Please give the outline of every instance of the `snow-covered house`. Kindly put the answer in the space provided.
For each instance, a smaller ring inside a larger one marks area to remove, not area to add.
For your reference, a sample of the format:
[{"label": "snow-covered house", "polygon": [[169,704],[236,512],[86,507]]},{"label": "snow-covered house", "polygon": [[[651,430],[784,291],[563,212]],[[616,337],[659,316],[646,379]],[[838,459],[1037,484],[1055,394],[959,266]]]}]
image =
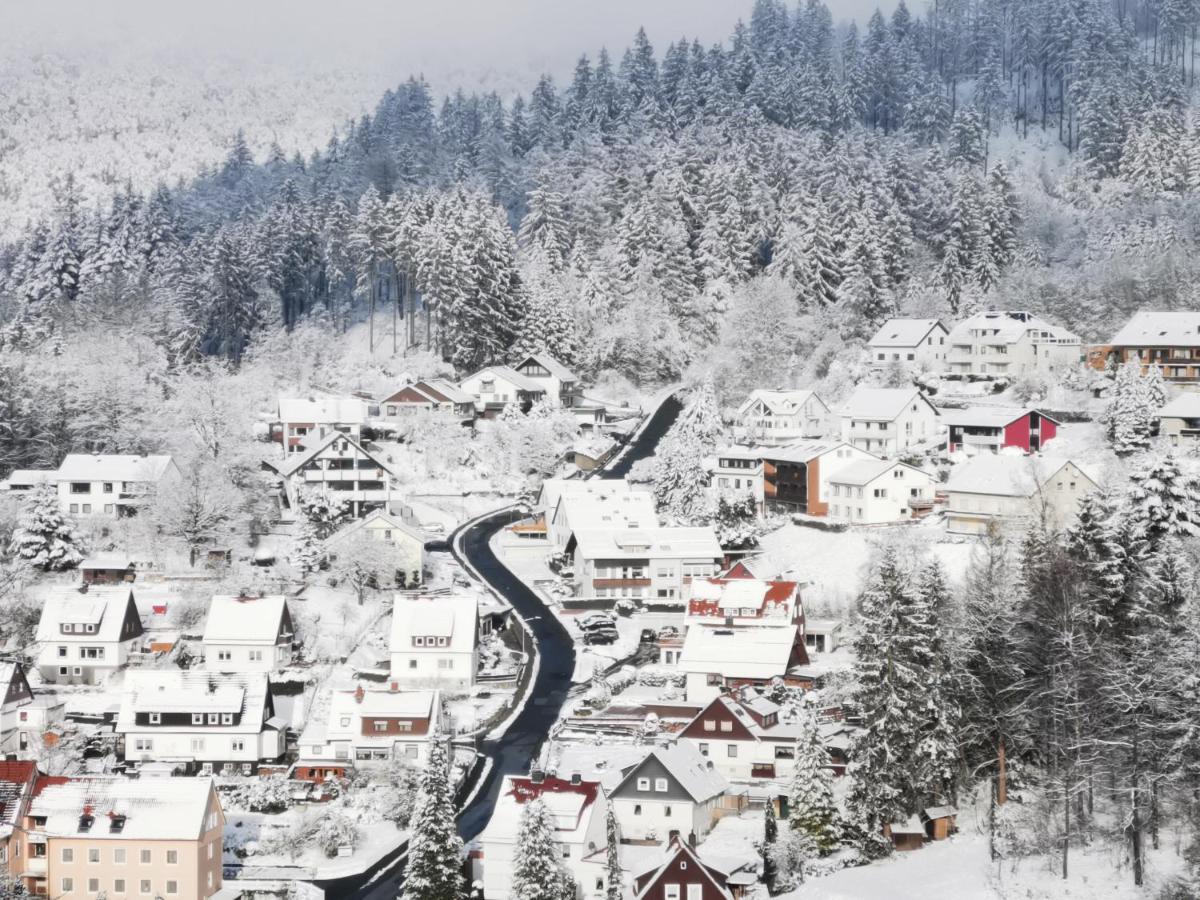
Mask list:
[{"label": "snow-covered house", "polygon": [[213,672],[269,672],[286,667],[292,661],[295,630],[286,598],[282,595],[261,596],[215,595],[211,600],[202,643],[206,670]]},{"label": "snow-covered house", "polygon": [[43,483],[55,483],[57,473],[53,470],[32,470],[18,469],[10,472],[8,476],[0,483],[0,490],[18,494],[27,493]]},{"label": "snow-covered house", "polygon": [[166,669],[162,670],[132,670],[126,673],[121,705],[115,727],[121,746],[122,758],[129,762],[158,762],[175,764],[188,773],[237,772],[250,775],[262,763],[279,761],[286,750],[286,720],[276,716],[267,673],[219,674],[207,671]]},{"label": "snow-covered house", "polygon": [[1158,412],[1159,422],[1159,433],[1171,447],[1193,447],[1200,439],[1200,393],[1182,393],[1162,407]]},{"label": "snow-covered house", "polygon": [[25,836],[22,824],[40,774],[34,761],[0,760],[0,872],[6,876],[19,877],[23,867],[21,848]]},{"label": "snow-covered house", "polygon": [[[540,797],[556,823],[554,838],[561,850],[561,863],[582,887],[587,885],[586,875],[595,876],[595,866],[586,864],[585,858],[605,846],[606,836],[602,785],[598,782],[575,777],[568,779],[536,774],[529,777],[505,776],[490,820],[478,839],[482,856],[483,893],[487,900],[510,900],[514,862],[519,851],[517,845],[521,816],[525,804]],[[590,891],[576,896],[592,896]]]},{"label": "snow-covered house", "polygon": [[723,858],[715,862],[704,854],[706,847],[694,849],[684,840],[675,840],[668,845],[664,856],[642,871],[633,872],[633,900],[682,900],[686,896],[687,900],[739,900],[760,881],[757,869],[758,859],[748,859],[732,864]]},{"label": "snow-covered house", "polygon": [[134,515],[137,509],[158,491],[169,491],[180,483],[182,476],[172,457],[102,454],[68,454],[51,478],[57,483],[60,506],[63,513],[112,517]]},{"label": "snow-covered house", "polygon": [[852,394],[841,411],[842,439],[857,448],[883,456],[893,456],[917,449],[933,440],[938,432],[938,409],[916,388],[884,388],[860,386]]},{"label": "snow-covered house", "polygon": [[715,769],[728,778],[737,781],[788,779],[794,771],[795,743],[803,726],[780,722],[780,707],[766,698],[739,693],[718,695],[710,701],[680,733],[680,737],[694,742],[702,756],[713,762]]},{"label": "snow-covered house", "polygon": [[878,459],[875,455],[844,441],[801,441],[785,447],[730,447],[717,450],[712,480],[713,487],[720,492],[749,492],[762,512],[778,510],[823,517],[828,511],[828,478],[842,467],[855,461]]},{"label": "snow-covered house", "polygon": [[895,364],[915,370],[938,371],[944,364],[948,331],[939,319],[893,318],[885,321],[868,343],[873,367],[879,370]]},{"label": "snow-covered house", "polygon": [[[29,729],[25,725],[28,718],[27,711],[34,701],[34,696],[23,667],[19,662],[0,662],[0,726],[0,753],[15,753],[23,749],[28,740],[22,741],[20,731]],[[22,717],[21,712],[26,710],[26,715]]]},{"label": "snow-covered house", "polygon": [[1056,437],[1061,423],[1056,419],[1036,409],[1012,409],[988,407],[974,407],[960,410],[946,409],[941,411],[942,419],[947,428],[948,436],[946,448],[948,452],[995,452],[1010,447],[1029,453],[1039,452],[1045,444]]},{"label": "snow-covered house", "polygon": [[475,418],[475,397],[446,379],[426,379],[405,385],[379,402],[382,421],[395,424],[416,411],[423,410],[443,411],[467,422]]},{"label": "snow-covered house", "polygon": [[1138,311],[1111,340],[1111,351],[1120,364],[1135,358],[1140,361],[1144,372],[1153,364],[1159,367],[1165,380],[1180,384],[1194,385],[1200,381],[1200,310],[1163,312],[1155,311]]},{"label": "snow-covered house", "polygon": [[331,556],[336,557],[340,549],[344,552],[350,552],[359,540],[375,541],[393,553],[396,571],[403,573],[405,585],[412,586],[421,582],[423,578],[426,536],[420,529],[406,521],[400,515],[384,509],[375,509],[360,518],[345,525],[333,533],[325,542],[325,546]]},{"label": "snow-covered house", "polygon": [[809,660],[805,646],[803,626],[793,624],[779,627],[745,628],[704,625],[694,625],[688,628],[677,666],[686,676],[685,696],[689,703],[706,702],[731,688],[749,685],[766,685],[776,678],[788,679],[790,670],[797,666],[807,665]]},{"label": "snow-covered house", "polygon": [[474,684],[478,660],[479,623],[477,601],[471,594],[396,594],[393,605],[390,646],[391,670],[390,680],[404,687],[435,687],[460,689]]},{"label": "snow-covered house", "polygon": [[830,478],[831,502],[829,516],[831,520],[861,525],[890,523],[912,518],[917,509],[927,509],[932,505],[936,488],[934,480],[927,472],[910,465],[893,460],[860,461],[843,468]]},{"label": "snow-covered house", "polygon": [[323,392],[319,392],[307,397],[279,397],[276,420],[271,426],[271,440],[282,445],[287,454],[302,453],[330,434],[343,434],[359,439],[364,425],[371,419],[378,417],[378,404],[366,398]]},{"label": "snow-covered house", "polygon": [[546,396],[546,385],[507,366],[493,365],[484,368],[464,378],[459,385],[460,389],[473,397],[477,415],[486,418],[495,418],[510,402],[515,403],[522,412],[528,412],[534,403]]},{"label": "snow-covered house", "polygon": [[36,634],[38,670],[44,681],[59,684],[96,684],[126,664],[137,647],[144,630],[131,586],[85,587],[61,589],[50,594],[44,602]]},{"label": "snow-covered house", "polygon": [[688,589],[688,604],[684,620],[685,631],[696,625],[734,627],[789,627],[803,624],[804,618],[799,582],[784,580],[764,580],[756,578],[709,578],[693,580]]},{"label": "snow-covered house", "polygon": [[706,527],[653,527],[634,530],[596,530],[576,531],[573,557],[577,596],[601,599],[630,598],[652,603],[656,601],[681,602],[685,586],[694,578],[712,577],[721,569],[723,553],[713,528]]},{"label": "snow-covered house", "polygon": [[290,510],[295,510],[302,491],[327,492],[329,496],[349,502],[354,516],[361,517],[375,509],[388,508],[400,499],[389,464],[378,454],[368,449],[353,437],[333,430],[301,453],[295,453],[282,460],[263,460],[263,467],[279,476],[282,489],[282,500]]},{"label": "snow-covered house", "polygon": [[946,512],[947,531],[961,534],[984,534],[992,522],[1004,524],[1020,524],[1044,519],[1050,527],[1060,528],[1070,523],[1077,513],[1079,503],[1085,495],[1097,489],[1098,482],[1078,464],[1068,459],[1001,454],[973,458],[955,467],[946,486],[948,497]]},{"label": "snow-covered house", "polygon": [[832,418],[829,408],[815,392],[810,390],[773,390],[755,389],[738,409],[735,418],[735,432],[741,441],[755,445],[780,446],[804,439],[825,437],[830,429]]},{"label": "snow-covered house", "polygon": [[335,689],[330,693],[327,714],[322,718],[312,717],[298,740],[300,757],[294,769],[294,777],[316,781],[344,777],[352,768],[387,760],[402,759],[421,767],[428,761],[431,738],[445,732],[442,702],[439,691],[421,690],[412,691],[400,690],[395,683],[383,688],[367,688],[360,684],[352,689]]},{"label": "snow-covered house", "polygon": [[679,837],[687,841],[703,840],[715,823],[718,802],[729,788],[728,782],[715,768],[711,761],[701,756],[694,743],[684,740],[650,750],[641,762],[622,771],[620,780],[607,791],[609,801],[618,820],[622,839],[667,841]]},{"label": "snow-covered house", "polygon": [[956,324],[949,333],[945,369],[948,373],[962,375],[986,375],[1015,377],[1024,374],[1069,368],[1081,362],[1081,342],[1078,336],[1031,313],[1024,311],[985,311],[972,316]]},{"label": "snow-covered house", "polygon": [[596,531],[635,530],[658,527],[658,518],[652,492],[617,480],[594,479],[581,483],[589,486],[587,490],[570,489],[560,495],[556,505],[547,518],[547,532],[552,548],[570,553],[574,551],[577,532]]},{"label": "snow-covered house", "polygon": [[548,401],[553,405],[565,408],[575,407],[580,401],[580,380],[572,371],[552,356],[543,352],[536,352],[525,357],[513,366],[517,372],[541,386]]}]

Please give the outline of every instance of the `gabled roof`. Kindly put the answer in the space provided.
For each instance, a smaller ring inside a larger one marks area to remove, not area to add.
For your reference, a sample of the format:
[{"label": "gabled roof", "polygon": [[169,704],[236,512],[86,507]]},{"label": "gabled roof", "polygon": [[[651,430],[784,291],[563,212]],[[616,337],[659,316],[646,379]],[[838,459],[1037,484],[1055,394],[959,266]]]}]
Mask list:
[{"label": "gabled roof", "polygon": [[[425,595],[396,594],[393,605],[390,648],[393,653],[409,653],[429,650],[436,653],[457,652],[470,652],[475,648],[478,631],[478,613],[476,598],[470,594]],[[446,646],[431,648],[413,646],[413,637],[447,637]]]},{"label": "gabled roof", "polygon": [[952,469],[946,488],[947,492],[980,494],[1015,497],[1030,497],[1066,465],[1073,464],[1080,470],[1081,474],[1096,486],[1096,479],[1081,466],[1070,459],[1051,457],[1013,455],[1003,454],[978,456],[957,465]]},{"label": "gabled roof", "polygon": [[174,464],[169,455],[149,456],[97,454],[69,454],[64,458],[57,472],[57,481],[104,481],[144,483],[157,483]]},{"label": "gabled roof", "polygon": [[936,413],[938,412],[917,388],[885,388],[860,386],[854,392],[843,407],[841,414],[844,418],[891,421],[897,418],[903,411],[914,403],[923,403]]},{"label": "gabled roof", "polygon": [[259,597],[247,597],[231,595],[216,595],[212,597],[202,641],[207,644],[236,644],[273,646],[276,642],[288,606],[284,594]]},{"label": "gabled roof", "polygon": [[799,464],[808,463],[838,449],[848,448],[858,455],[866,451],[858,450],[848,443],[840,440],[825,441],[813,440],[802,440],[783,446],[729,447],[718,450],[713,454],[717,459],[726,458],[760,461],[765,460]]},{"label": "gabled roof", "polygon": [[1158,412],[1159,417],[1172,417],[1189,419],[1200,418],[1200,394],[1191,392],[1185,392],[1165,404]]},{"label": "gabled roof", "polygon": [[0,487],[9,488],[29,488],[44,483],[57,481],[57,470],[18,469],[12,471],[4,481],[0,483]]},{"label": "gabled roof", "polygon": [[373,510],[363,517],[348,523],[337,530],[326,539],[326,544],[332,547],[342,543],[356,535],[371,523],[382,521],[390,528],[401,531],[416,540],[424,543],[426,536],[422,531],[406,522],[398,515],[381,508]]},{"label": "gabled roof", "polygon": [[418,720],[430,720],[434,718],[440,702],[439,692],[435,690],[413,690],[361,689],[351,690],[334,690],[330,697],[328,721],[332,731],[343,716],[353,717],[400,718]]},{"label": "gabled roof", "polygon": [[875,481],[897,467],[903,467],[922,475],[929,476],[919,468],[898,461],[876,460],[860,460],[848,464],[827,478],[830,483],[844,484],[858,486],[865,486]]},{"label": "gabled roof", "polygon": [[510,843],[515,841],[519,832],[521,814],[524,804],[538,797],[545,803],[555,822],[556,840],[565,843],[582,844],[586,837],[591,818],[599,808],[597,801],[603,796],[601,782],[582,780],[578,783],[551,776],[535,782],[531,777],[505,775],[490,821],[480,838],[483,843],[490,841]]},{"label": "gabled roof", "polygon": [[386,404],[406,402],[400,398],[400,394],[406,389],[414,391],[431,403],[447,403],[460,404],[473,403],[475,398],[461,389],[450,381],[442,379],[429,379],[415,382],[406,385],[379,402]]},{"label": "gabled roof", "polygon": [[359,397],[339,395],[328,393],[316,393],[312,396],[298,398],[280,396],[278,403],[278,413],[280,421],[291,423],[332,424],[359,424],[365,421],[368,415],[368,402]]},{"label": "gabled roof", "polygon": [[932,330],[939,327],[946,331],[939,319],[895,318],[886,321],[869,341],[869,346],[883,348],[913,348],[921,344]]},{"label": "gabled roof", "polygon": [[729,678],[764,680],[783,675],[787,672],[797,637],[797,626],[791,625],[769,628],[741,628],[711,627],[698,624],[688,628],[677,667],[683,672],[699,674],[719,674]]},{"label": "gabled roof", "polygon": [[361,442],[352,436],[335,431],[326,434],[300,454],[293,454],[285,460],[264,460],[264,464],[284,478],[290,477],[315,458],[336,441],[345,440],[374,462],[377,466],[385,471],[389,476],[393,476],[391,469],[373,453],[365,448]]},{"label": "gabled roof", "polygon": [[1051,339],[1068,343],[1080,341],[1077,336],[1063,328],[1025,311],[984,311],[976,314],[956,324],[949,334],[950,343],[971,343],[981,339],[972,335],[971,331],[984,330],[996,333],[987,335],[984,339],[989,343],[1014,344],[1030,332],[1036,332],[1035,340],[1041,340],[1043,334]]},{"label": "gabled roof", "polygon": [[31,761],[2,761],[0,765],[0,839],[11,834],[14,827],[18,825],[23,801],[31,794],[33,782],[37,774],[36,762]]},{"label": "gabled roof", "polygon": [[739,616],[742,610],[753,609],[764,621],[785,624],[790,620],[799,601],[799,584],[795,581],[716,577],[692,580],[688,602],[687,618],[726,615]]},{"label": "gabled roof", "polygon": [[690,740],[677,741],[666,747],[657,747],[651,750],[641,762],[629,769],[619,783],[607,793],[611,795],[621,790],[623,786],[631,782],[643,768],[648,760],[655,759],[664,767],[688,794],[695,803],[703,803],[711,798],[725,793],[729,787],[727,780],[709,764],[709,760],[700,754],[699,749]]},{"label": "gabled roof", "polygon": [[[263,730],[270,689],[268,676],[264,673],[219,674],[207,671],[170,669],[156,670],[131,669],[125,673],[124,689],[116,726],[117,731],[126,732],[139,728],[135,718],[137,713],[241,713],[240,723],[230,725],[195,725],[209,734],[214,730],[239,733],[258,733]],[[190,725],[168,726],[169,731],[191,731]]]},{"label": "gabled roof", "polygon": [[[94,821],[86,833],[86,839],[143,840],[197,840],[206,829],[206,819],[213,789],[211,779],[185,778],[149,778],[135,779],[119,777],[39,778],[36,794],[29,807],[29,815],[45,817],[46,821],[38,830],[52,837],[80,837],[81,816],[90,815]],[[112,831],[111,817],[124,816],[121,829]]]},{"label": "gabled roof", "polygon": [[519,390],[528,393],[534,393],[545,394],[545,387],[532,378],[521,373],[510,367],[502,365],[491,365],[484,368],[463,379],[460,385],[471,379],[490,374],[494,377],[506,381]]},{"label": "gabled roof", "polygon": [[1002,428],[1035,412],[1056,424],[1062,424],[1057,418],[1033,409],[986,407],[971,407],[964,409],[944,409],[940,411],[945,424],[952,426],[995,428]]},{"label": "gabled roof", "polygon": [[[609,492],[593,491],[563,494],[558,501],[557,508],[551,511],[550,521],[557,521],[561,518],[568,523],[574,532],[585,530],[649,529],[657,527],[658,519],[653,494],[646,490],[617,490]],[[604,484],[603,479],[588,483]]]},{"label": "gabled roof", "polygon": [[562,363],[547,353],[543,352],[536,352],[526,356],[516,364],[516,369],[532,360],[539,364],[560,381],[568,383],[579,381],[578,377]]},{"label": "gabled roof", "polygon": [[[90,642],[120,642],[122,627],[133,591],[132,585],[123,584],[110,586],[90,586],[85,594],[77,588],[62,588],[47,596],[43,606],[36,636],[38,643]],[[62,634],[59,626],[66,623],[97,626],[92,633]]]},{"label": "gabled roof", "polygon": [[716,534],[710,526],[698,527],[668,527],[631,530],[575,530],[577,550],[584,558],[598,559],[635,558],[664,558],[717,559],[723,556]]},{"label": "gabled roof", "polygon": [[643,883],[634,900],[642,900],[651,896],[664,874],[683,856],[694,871],[701,872],[712,887],[723,899],[733,896],[718,875],[722,876],[726,875],[711,864],[704,863],[686,842],[675,840],[668,845],[665,857],[659,866],[650,872],[639,875],[637,880]]},{"label": "gabled roof", "polygon": [[823,401],[811,390],[777,390],[755,389],[737,410],[737,416],[743,416],[755,402],[760,402],[774,415],[787,415],[797,412],[811,399],[815,399],[824,407]]},{"label": "gabled roof", "polygon": [[1200,311],[1173,311],[1169,312],[1141,311],[1134,315],[1112,339],[1111,344],[1117,347],[1200,346]]},{"label": "gabled roof", "polygon": [[78,567],[81,570],[124,570],[136,565],[135,560],[128,554],[113,552],[107,553],[97,553],[90,556],[81,561]]}]

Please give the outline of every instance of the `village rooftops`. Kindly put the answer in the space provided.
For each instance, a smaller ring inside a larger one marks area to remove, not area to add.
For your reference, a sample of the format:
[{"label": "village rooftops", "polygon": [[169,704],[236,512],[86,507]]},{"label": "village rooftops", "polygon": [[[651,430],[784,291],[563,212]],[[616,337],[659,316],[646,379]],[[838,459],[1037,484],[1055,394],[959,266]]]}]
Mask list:
[{"label": "village rooftops", "polygon": [[698,625],[688,628],[679,662],[680,671],[697,674],[718,674],[730,679],[768,680],[787,673],[797,638],[797,625],[788,625],[777,628],[733,628]]},{"label": "village rooftops", "polygon": [[1019,497],[1029,497],[1065,466],[1073,463],[1092,482],[1098,484],[1097,480],[1082,466],[1070,459],[1051,457],[1031,457],[1003,454],[976,457],[953,467],[945,489],[950,492]]},{"label": "village rooftops", "polygon": [[[29,816],[45,819],[45,824],[38,826],[37,831],[51,837],[73,838],[85,835],[88,840],[119,839],[155,840],[197,840],[204,831],[212,788],[211,779],[185,778],[154,778],[134,779],[119,777],[54,778],[44,776],[38,779],[28,812]],[[86,818],[94,821],[85,829],[80,829]]]},{"label": "village rooftops", "polygon": [[287,600],[282,594],[259,597],[249,597],[230,595],[214,595],[211,600],[202,642],[208,644],[275,644],[280,632],[281,623],[287,609]]},{"label": "village rooftops", "polygon": [[265,460],[264,464],[286,479],[300,470],[336,441],[346,441],[368,457],[389,476],[393,475],[389,467],[381,461],[358,440],[351,436],[336,431],[332,431],[323,436],[313,446],[308,446],[303,453],[293,454],[286,460]]},{"label": "village rooftops", "polygon": [[1200,347],[1200,311],[1178,311],[1166,312],[1144,311],[1136,313],[1112,339],[1110,343],[1116,347]]},{"label": "village rooftops", "polygon": [[677,781],[695,803],[702,803],[727,791],[730,785],[721,774],[709,765],[709,760],[701,754],[694,743],[685,740],[674,742],[667,746],[653,748],[638,764],[627,769],[617,786],[607,791],[610,795],[635,776],[636,771],[646,759],[656,758]]},{"label": "village rooftops", "polygon": [[699,616],[717,614],[738,615],[745,611],[768,616],[774,613],[781,616],[789,615],[796,600],[799,584],[793,581],[765,580],[754,578],[697,578],[691,582],[688,614]]},{"label": "village rooftops", "polygon": [[940,409],[943,422],[949,426],[958,426],[980,428],[1002,428],[1031,414],[1035,413],[1060,425],[1059,420],[1033,409],[980,407],[971,407],[964,409]]},{"label": "village rooftops", "polygon": [[[255,733],[262,729],[269,700],[269,680],[265,673],[216,674],[198,670],[129,670],[126,674],[117,727],[120,732],[140,728],[136,723],[137,713],[210,713],[241,714],[239,723],[222,725],[222,730]],[[187,726],[171,726],[172,731],[189,731]],[[212,728],[201,724],[200,728],[207,734]]]},{"label": "village rooftops", "polygon": [[577,552],[590,559],[651,558],[717,559],[723,555],[715,533],[708,527],[666,527],[631,530],[590,530],[576,531]]},{"label": "village rooftops", "polygon": [[[475,398],[450,381],[443,379],[424,379],[405,386],[427,398],[430,402],[439,403],[464,404],[473,403]],[[382,403],[396,403],[401,402],[403,388],[383,400]]]},{"label": "village rooftops", "polygon": [[157,483],[173,464],[172,456],[164,455],[154,456],[91,454],[69,454],[63,460],[57,472],[57,481],[100,481],[146,483]]},{"label": "village rooftops", "polygon": [[910,406],[915,403],[931,404],[917,388],[892,388],[860,387],[855,390],[841,411],[842,417],[856,420],[891,421],[897,418]]},{"label": "village rooftops", "polygon": [[886,321],[869,341],[870,346],[880,348],[912,348],[920,344],[934,328],[941,324],[939,319],[892,318]]},{"label": "village rooftops", "polygon": [[[73,641],[100,642],[120,641],[126,611],[133,591],[129,584],[109,586],[90,586],[85,594],[77,588],[59,589],[45,598],[35,640],[41,643]],[[65,625],[78,626],[69,631],[62,631]]]},{"label": "village rooftops", "polygon": [[517,365],[522,366],[532,360],[545,369],[555,378],[564,383],[571,383],[578,382],[578,376],[564,365],[549,354],[542,352],[538,352],[527,355]]},{"label": "village rooftops", "polygon": [[956,324],[950,333],[949,344],[964,344],[982,341],[989,344],[1013,344],[1032,331],[1035,339],[1042,342],[1065,343],[1079,343],[1078,336],[1029,312],[1023,311],[985,311],[972,316]]},{"label": "village rooftops", "polygon": [[489,373],[507,382],[521,392],[535,394],[545,394],[544,386],[534,379],[510,367],[501,365],[487,366],[462,381],[465,381]]},{"label": "village rooftops", "polygon": [[321,393],[308,397],[300,398],[280,397],[278,403],[278,413],[280,421],[288,423],[327,424],[360,424],[366,420],[368,412],[368,401],[354,396]]},{"label": "village rooftops", "polygon": [[330,696],[329,721],[333,722],[344,716],[356,716],[426,720],[435,718],[439,700],[439,692],[431,690],[410,690],[364,689],[360,686],[354,690],[335,690]]}]

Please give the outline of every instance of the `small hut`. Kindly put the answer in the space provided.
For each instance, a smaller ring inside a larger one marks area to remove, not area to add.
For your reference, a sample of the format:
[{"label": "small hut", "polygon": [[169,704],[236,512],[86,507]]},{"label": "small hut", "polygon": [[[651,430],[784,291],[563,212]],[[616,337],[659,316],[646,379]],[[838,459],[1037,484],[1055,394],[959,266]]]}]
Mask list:
[{"label": "small hut", "polygon": [[925,834],[929,839],[937,841],[944,840],[957,831],[956,821],[957,811],[953,806],[938,806],[924,809],[921,813],[921,820],[924,825]]},{"label": "small hut", "polygon": [[904,821],[885,824],[883,831],[885,836],[890,840],[897,851],[907,851],[920,849],[923,845],[926,835],[925,831],[917,817],[913,816]]}]

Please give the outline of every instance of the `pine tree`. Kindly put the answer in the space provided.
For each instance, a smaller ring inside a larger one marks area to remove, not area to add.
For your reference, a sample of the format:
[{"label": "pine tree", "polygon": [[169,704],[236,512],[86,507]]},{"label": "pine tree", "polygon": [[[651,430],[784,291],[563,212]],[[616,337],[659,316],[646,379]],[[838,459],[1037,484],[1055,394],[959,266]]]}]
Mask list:
[{"label": "pine tree", "polygon": [[[429,738],[429,757],[421,781],[421,789],[410,825],[411,837],[401,900],[462,900],[466,887],[462,871],[463,842],[457,831],[445,744],[436,730]],[[560,900],[559,894],[552,900]]]},{"label": "pine tree", "polygon": [[324,563],[324,555],[321,542],[316,525],[311,520],[305,519],[300,522],[297,528],[289,555],[289,563],[304,576],[308,576],[318,571]]},{"label": "pine tree", "polygon": [[954,800],[956,796],[959,733],[961,728],[961,712],[957,700],[958,692],[953,683],[959,668],[953,659],[949,637],[951,606],[951,598],[944,571],[936,557],[924,566],[918,578],[917,599],[909,618],[909,630],[917,666],[926,672],[926,685],[917,719],[918,735],[917,754],[922,770],[918,780],[934,798]]},{"label": "pine tree", "polygon": [[575,897],[576,885],[570,875],[561,865],[561,856],[555,836],[556,828],[554,818],[541,798],[537,797],[525,802],[521,815],[513,864],[510,894],[523,900],[568,900]]},{"label": "pine tree", "polygon": [[789,825],[792,832],[805,834],[812,839],[819,855],[827,855],[835,849],[840,839],[837,807],[834,799],[829,755],[822,743],[814,704],[806,697],[800,722],[801,732],[795,746],[795,766],[789,796]]},{"label": "pine tree", "polygon": [[83,558],[81,537],[62,513],[56,486],[48,482],[37,485],[30,493],[23,506],[20,519],[12,537],[9,552],[22,561],[44,571],[60,571],[74,568]]},{"label": "pine tree", "polygon": [[761,880],[768,886],[768,890],[773,890],[776,884],[777,870],[775,859],[776,845],[778,837],[778,826],[774,808],[772,803],[768,802],[764,808],[764,821],[763,838],[759,850],[762,861],[762,867]]},{"label": "pine tree", "polygon": [[1149,448],[1152,418],[1154,412],[1146,387],[1146,382],[1141,373],[1141,362],[1132,358],[1119,368],[1111,390],[1109,402],[1103,415],[1107,433],[1115,453],[1123,456]]},{"label": "pine tree", "polygon": [[1148,460],[1131,473],[1129,491],[1130,517],[1144,529],[1144,534],[1153,549],[1167,538],[1191,537],[1200,534],[1200,477],[1183,471],[1172,453],[1160,458]]},{"label": "pine tree", "polygon": [[605,900],[623,900],[625,895],[620,855],[620,845],[618,824],[615,812],[611,803],[608,803],[606,813],[606,849],[605,872]]}]

